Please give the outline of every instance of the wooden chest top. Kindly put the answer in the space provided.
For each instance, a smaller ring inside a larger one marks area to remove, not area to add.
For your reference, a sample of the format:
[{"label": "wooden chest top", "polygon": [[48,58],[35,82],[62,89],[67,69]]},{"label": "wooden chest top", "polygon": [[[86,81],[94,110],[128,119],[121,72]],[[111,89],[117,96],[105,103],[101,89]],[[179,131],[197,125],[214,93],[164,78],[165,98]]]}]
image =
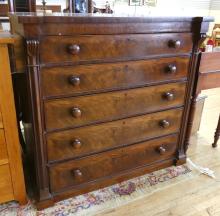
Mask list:
[{"label": "wooden chest top", "polygon": [[69,35],[78,34],[76,35],[85,34],[119,34],[140,33],[183,32],[198,32],[198,25],[202,24],[201,25],[199,31],[202,33],[206,33],[208,29],[209,22],[213,21],[213,17],[196,17],[186,16],[182,17],[168,16],[161,17],[155,16],[132,16],[111,15],[89,14],[81,15],[83,14],[68,14],[56,13],[52,14],[22,13],[13,13],[10,18],[13,26],[13,31],[25,36],[26,37],[31,38],[42,35]]}]

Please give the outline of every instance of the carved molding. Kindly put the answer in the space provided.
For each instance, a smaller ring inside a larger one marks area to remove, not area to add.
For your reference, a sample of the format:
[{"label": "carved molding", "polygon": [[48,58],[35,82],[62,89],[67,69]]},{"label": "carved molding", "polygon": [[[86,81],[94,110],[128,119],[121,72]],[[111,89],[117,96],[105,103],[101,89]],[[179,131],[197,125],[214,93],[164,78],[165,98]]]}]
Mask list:
[{"label": "carved molding", "polygon": [[38,65],[39,61],[39,41],[37,40],[32,39],[34,40],[27,40],[26,42],[27,48],[28,64],[29,65]]}]

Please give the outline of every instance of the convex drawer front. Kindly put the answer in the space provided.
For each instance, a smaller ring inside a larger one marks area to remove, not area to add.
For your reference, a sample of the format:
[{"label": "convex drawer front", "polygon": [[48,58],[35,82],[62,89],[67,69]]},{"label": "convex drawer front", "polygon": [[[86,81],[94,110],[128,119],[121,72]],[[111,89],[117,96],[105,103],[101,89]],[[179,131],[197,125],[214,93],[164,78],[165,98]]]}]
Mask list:
[{"label": "convex drawer front", "polygon": [[91,156],[83,159],[79,159],[56,165],[50,168],[50,175],[51,189],[53,193],[71,186],[77,186],[77,185],[113,175],[125,171],[160,161],[165,159],[174,158],[176,153],[177,145],[177,135],[172,135],[164,138],[153,140],[114,150],[104,153],[96,155]]},{"label": "convex drawer front", "polygon": [[52,63],[75,62],[87,61],[106,60],[114,60],[134,58],[142,58],[146,56],[153,55],[171,54],[180,53],[187,53],[191,52],[192,48],[192,33],[171,33],[169,34],[146,34],[124,35],[97,35],[75,36],[49,36],[42,38],[40,45],[41,63]]},{"label": "convex drawer front", "polygon": [[164,58],[149,60],[114,63],[83,65],[79,65],[71,67],[64,67],[42,68],[40,74],[41,72],[42,91],[44,96],[48,97],[53,96],[59,96],[83,94],[88,93],[116,89],[127,88],[146,85],[149,84],[175,80],[186,78],[188,69],[189,61],[189,57],[175,57],[173,58]]},{"label": "convex drawer front", "polygon": [[87,154],[98,152],[104,150],[138,142],[151,138],[165,135],[177,132],[179,132],[180,125],[182,113],[182,109],[178,109],[170,110],[126,119],[102,124],[84,127],[55,133],[47,134],[47,138],[48,160],[51,161],[60,160],[70,158],[78,157]]},{"label": "convex drawer front", "polygon": [[140,114],[144,114],[148,112],[156,111],[183,105],[184,101],[186,82],[181,83],[165,84],[164,85],[154,86],[129,90],[86,96],[74,97],[66,99],[53,100],[45,102],[45,113],[47,130],[60,129],[64,128],[82,126],[88,124],[100,122],[110,121],[135,115]]}]

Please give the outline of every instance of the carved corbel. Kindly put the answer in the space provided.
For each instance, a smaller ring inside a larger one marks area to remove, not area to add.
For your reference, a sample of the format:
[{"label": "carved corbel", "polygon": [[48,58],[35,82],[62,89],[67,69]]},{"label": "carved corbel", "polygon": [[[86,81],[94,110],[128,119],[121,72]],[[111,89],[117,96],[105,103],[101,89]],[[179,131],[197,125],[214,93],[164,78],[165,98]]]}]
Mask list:
[{"label": "carved corbel", "polygon": [[28,66],[38,66],[39,64],[39,42],[40,41],[32,39],[34,40],[28,40],[26,41],[27,51],[27,56]]}]

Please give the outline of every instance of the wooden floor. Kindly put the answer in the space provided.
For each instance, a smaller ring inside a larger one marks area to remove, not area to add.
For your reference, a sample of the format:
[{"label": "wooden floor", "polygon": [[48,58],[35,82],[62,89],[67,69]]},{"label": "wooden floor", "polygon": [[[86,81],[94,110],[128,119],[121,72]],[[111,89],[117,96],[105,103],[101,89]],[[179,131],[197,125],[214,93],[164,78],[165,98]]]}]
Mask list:
[{"label": "wooden floor", "polygon": [[196,175],[195,177],[187,179],[171,186],[168,188],[158,191],[151,195],[126,205],[101,214],[103,216],[172,216],[220,216],[220,140],[219,143],[219,148],[214,149],[210,146],[213,141],[213,135],[217,124],[218,116],[220,112],[220,89],[214,89],[212,90],[204,91],[203,94],[208,95],[205,105],[200,130],[197,135],[191,137],[191,145],[188,152],[188,156],[191,160],[199,165],[207,167],[214,170],[217,178],[215,179],[202,175]]}]

